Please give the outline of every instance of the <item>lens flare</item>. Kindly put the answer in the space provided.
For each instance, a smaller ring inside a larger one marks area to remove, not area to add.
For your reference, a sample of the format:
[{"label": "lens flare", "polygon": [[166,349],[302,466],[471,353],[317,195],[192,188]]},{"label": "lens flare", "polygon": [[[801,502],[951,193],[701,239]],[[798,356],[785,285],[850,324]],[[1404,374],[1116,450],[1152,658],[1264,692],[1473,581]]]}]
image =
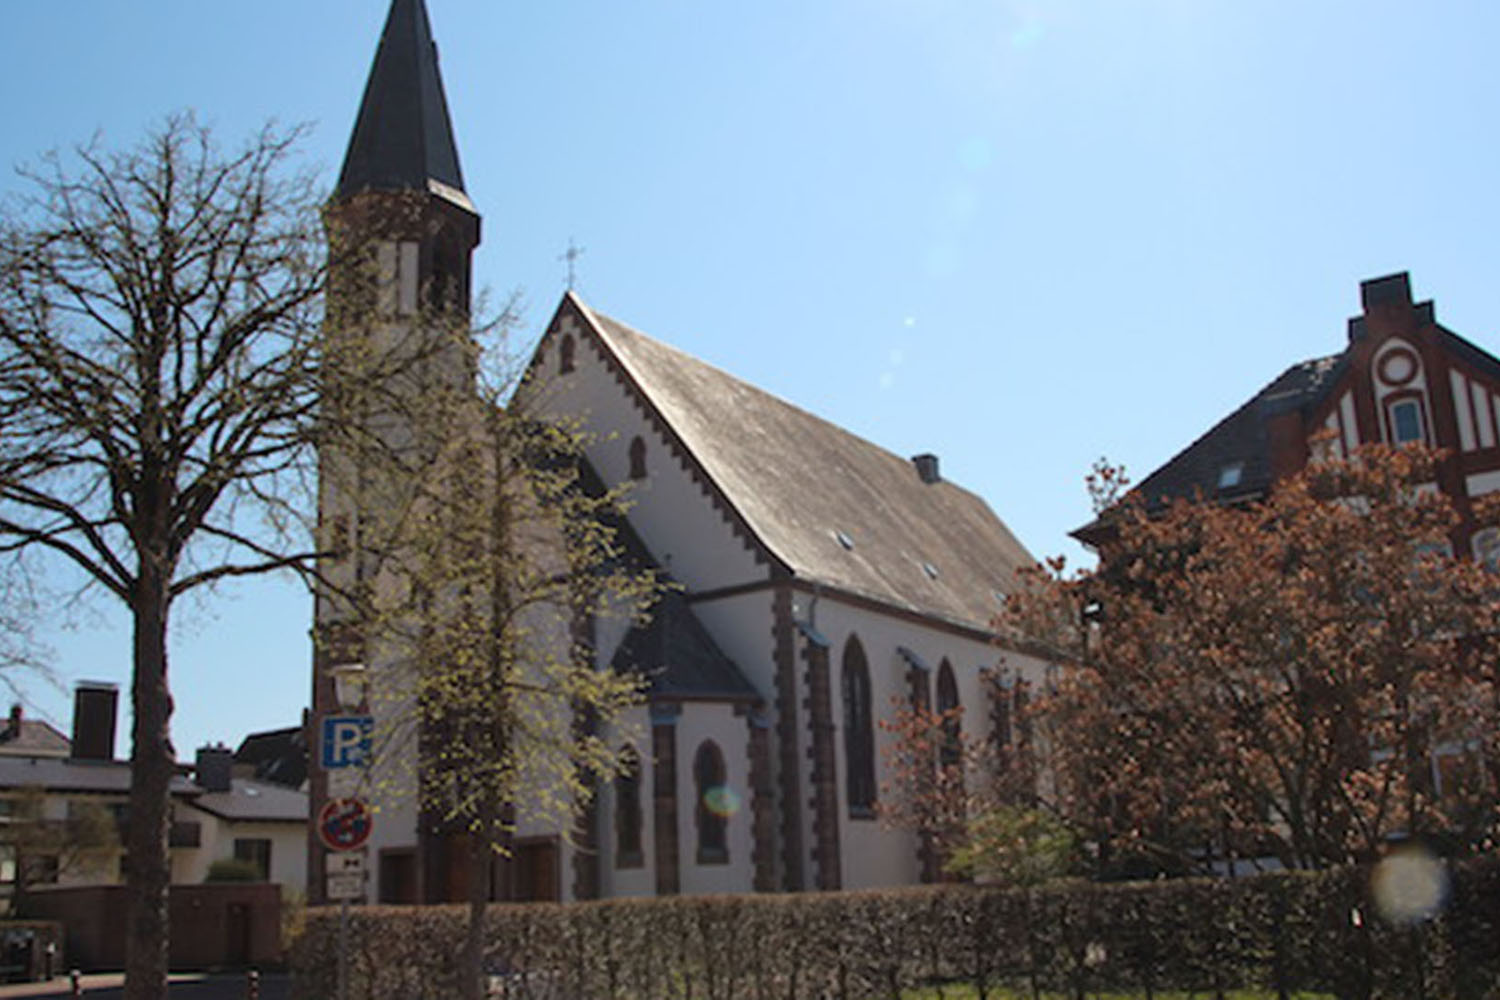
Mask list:
[{"label": "lens flare", "polygon": [[1376,865],[1371,882],[1372,896],[1379,911],[1386,920],[1395,924],[1410,924],[1428,919],[1436,914],[1446,901],[1449,885],[1447,872],[1442,861],[1420,847],[1404,847],[1394,851]]},{"label": "lens flare", "polygon": [[703,804],[710,813],[723,818],[729,818],[736,814],[740,807],[739,797],[733,790],[726,786],[715,786],[706,790],[703,795]]}]

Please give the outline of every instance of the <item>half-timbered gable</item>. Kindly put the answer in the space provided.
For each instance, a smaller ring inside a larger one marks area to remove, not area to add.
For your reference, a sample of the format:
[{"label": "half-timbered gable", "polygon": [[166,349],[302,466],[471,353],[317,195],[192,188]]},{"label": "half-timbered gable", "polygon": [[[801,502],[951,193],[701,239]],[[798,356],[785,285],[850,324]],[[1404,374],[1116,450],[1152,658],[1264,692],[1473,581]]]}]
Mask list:
[{"label": "half-timbered gable", "polygon": [[[1419,442],[1445,451],[1436,482],[1467,516],[1471,498],[1500,489],[1500,359],[1438,323],[1432,301],[1413,301],[1409,277],[1405,272],[1361,283],[1361,314],[1349,319],[1345,346],[1339,353],[1294,364],[1177,455],[1142,480],[1136,488],[1151,506],[1178,498],[1202,497],[1232,502],[1264,495],[1276,480],[1296,472],[1320,452],[1343,457],[1365,444]],[[1492,531],[1476,534],[1467,517],[1452,533],[1453,549],[1493,560],[1500,551],[1500,538]],[[1094,524],[1075,532],[1084,541],[1096,540]]]}]

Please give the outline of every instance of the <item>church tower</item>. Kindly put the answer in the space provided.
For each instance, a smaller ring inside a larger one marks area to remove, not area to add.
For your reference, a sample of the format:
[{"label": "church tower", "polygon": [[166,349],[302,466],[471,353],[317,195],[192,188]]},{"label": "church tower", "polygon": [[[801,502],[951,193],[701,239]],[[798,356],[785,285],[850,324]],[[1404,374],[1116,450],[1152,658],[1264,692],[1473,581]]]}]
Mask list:
[{"label": "church tower", "polygon": [[[461,394],[472,390],[472,355],[464,329],[470,304],[472,255],[480,240],[481,219],[466,194],[425,0],[392,0],[336,187],[325,211],[331,266],[325,335],[329,357],[351,358],[390,376],[376,396],[420,395],[436,385]],[[324,767],[325,719],[369,711],[370,696],[358,708],[341,698],[333,677],[343,668],[362,664],[368,685],[379,685],[379,652],[353,621],[337,595],[370,587],[377,569],[368,544],[390,494],[399,484],[375,482],[359,460],[335,444],[320,455],[319,548],[339,554],[327,565],[314,610],[316,641],[309,740],[311,758],[308,901],[327,902],[326,849],[317,830],[319,813],[329,800],[368,794],[370,782],[356,786],[353,768]],[[412,802],[381,808],[368,849],[365,901],[415,902],[426,895],[419,859],[420,822]],[[400,448],[411,435],[398,407],[385,407],[364,402],[358,411],[384,443]]]}]

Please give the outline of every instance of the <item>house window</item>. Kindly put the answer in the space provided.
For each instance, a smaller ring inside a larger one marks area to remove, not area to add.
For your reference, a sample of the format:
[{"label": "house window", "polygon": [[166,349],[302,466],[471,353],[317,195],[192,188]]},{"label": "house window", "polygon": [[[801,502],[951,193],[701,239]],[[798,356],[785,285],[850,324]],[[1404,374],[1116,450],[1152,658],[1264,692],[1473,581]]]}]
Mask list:
[{"label": "house window", "polygon": [[961,736],[960,703],[954,673],[948,660],[944,659],[939,667],[936,686],[936,709],[942,717],[943,734],[939,752],[939,762],[942,767],[949,768],[959,765],[961,761]]},{"label": "house window", "polygon": [[635,749],[628,746],[621,754],[621,770],[614,782],[616,850],[616,868],[635,868],[643,865],[643,855],[641,846],[642,824],[640,761]]},{"label": "house window", "polygon": [[1398,445],[1425,441],[1426,437],[1421,403],[1420,398],[1406,397],[1389,403],[1387,409],[1390,428],[1391,442]]},{"label": "house window", "polygon": [[565,374],[573,372],[575,368],[575,341],[573,335],[565,335],[561,341],[559,351],[559,374]]},{"label": "house window", "polygon": [[637,436],[632,439],[629,448],[630,479],[639,480],[645,479],[647,475],[646,464],[646,445],[642,437]]},{"label": "house window", "polygon": [[710,740],[701,744],[695,755],[693,769],[696,793],[696,816],[698,840],[697,859],[698,864],[723,864],[728,862],[727,835],[728,795],[726,773],[722,753],[714,742]]},{"label": "house window", "polygon": [[875,791],[874,741],[870,680],[865,654],[857,637],[851,636],[844,650],[842,665],[842,685],[846,782],[846,794],[850,816],[854,818],[870,818],[874,815]]},{"label": "house window", "polygon": [[1222,466],[1219,473],[1217,484],[1219,490],[1231,489],[1239,486],[1242,480],[1244,468],[1244,462],[1233,462]]},{"label": "house window", "polygon": [[1488,527],[1477,532],[1472,536],[1471,544],[1476,561],[1487,570],[1494,572],[1500,571],[1500,528]]},{"label": "house window", "polygon": [[271,841],[265,838],[236,838],[234,842],[234,859],[248,861],[255,865],[261,881],[270,881]]}]

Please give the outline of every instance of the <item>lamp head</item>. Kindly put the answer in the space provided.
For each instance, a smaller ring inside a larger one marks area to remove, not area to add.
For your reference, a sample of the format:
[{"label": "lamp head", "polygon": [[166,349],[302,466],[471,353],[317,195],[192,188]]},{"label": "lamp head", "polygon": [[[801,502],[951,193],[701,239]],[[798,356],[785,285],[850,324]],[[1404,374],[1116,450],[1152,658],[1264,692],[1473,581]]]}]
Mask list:
[{"label": "lamp head", "polygon": [[346,712],[354,712],[364,707],[368,678],[366,666],[362,663],[345,663],[332,666],[329,671],[333,679],[336,699],[341,709]]}]

